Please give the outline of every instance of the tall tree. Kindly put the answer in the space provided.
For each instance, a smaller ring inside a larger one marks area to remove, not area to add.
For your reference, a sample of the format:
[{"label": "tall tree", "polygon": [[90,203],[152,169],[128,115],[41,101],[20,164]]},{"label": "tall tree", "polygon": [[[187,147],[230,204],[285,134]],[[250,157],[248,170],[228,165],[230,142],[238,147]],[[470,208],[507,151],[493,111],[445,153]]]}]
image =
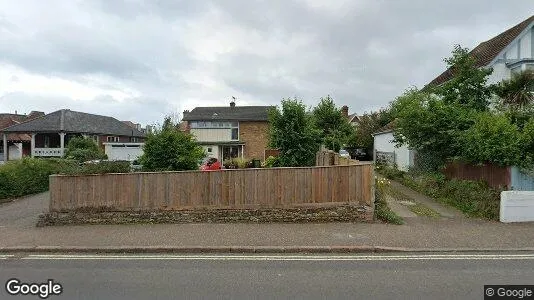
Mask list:
[{"label": "tall tree", "polygon": [[280,150],[279,159],[281,166],[288,167],[310,166],[314,165],[316,153],[319,148],[321,132],[316,127],[311,113],[307,112],[304,104],[296,98],[292,99],[283,99],[281,102],[281,107],[272,108],[269,112],[270,132],[270,146]]},{"label": "tall tree", "polygon": [[196,170],[199,166],[199,161],[205,157],[204,150],[196,141],[192,135],[178,130],[170,117],[166,117],[162,126],[147,136],[143,150],[145,150],[139,161],[143,165],[143,169],[149,171],[167,171]]},{"label": "tall tree", "polygon": [[354,130],[348,120],[336,106],[333,100],[330,96],[321,99],[320,102],[313,110],[313,114],[317,127],[320,129],[322,142],[328,149],[339,152],[340,148],[345,144]]},{"label": "tall tree", "polygon": [[480,68],[476,68],[476,62],[473,57],[469,55],[469,49],[463,48],[459,45],[455,45],[451,57],[444,59],[453,75],[451,79],[444,83],[440,86],[435,88],[435,93],[441,96],[443,101],[447,104],[457,104],[478,110],[483,111],[488,108],[489,102],[493,89],[491,85],[487,85],[488,76],[492,73],[492,69]]}]

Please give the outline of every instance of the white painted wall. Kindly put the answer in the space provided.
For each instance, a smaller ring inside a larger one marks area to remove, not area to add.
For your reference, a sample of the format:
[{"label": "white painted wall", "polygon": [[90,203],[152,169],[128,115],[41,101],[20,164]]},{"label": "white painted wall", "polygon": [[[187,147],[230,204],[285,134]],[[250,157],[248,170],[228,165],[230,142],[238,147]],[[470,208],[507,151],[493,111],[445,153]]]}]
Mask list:
[{"label": "white painted wall", "polygon": [[532,56],[531,48],[532,48],[531,38],[531,34],[529,30],[529,32],[521,38],[521,45],[520,54],[521,58],[531,58]]},{"label": "white painted wall", "polygon": [[500,62],[493,65],[493,72],[489,77],[488,75],[488,79],[487,83],[489,84],[493,84],[501,82],[503,80],[507,80],[511,78],[511,73],[510,69],[506,66],[504,62]]},{"label": "white painted wall", "polygon": [[190,133],[194,135],[199,142],[212,142],[227,141],[231,141],[231,129],[226,128],[222,129],[206,128],[191,128]]},{"label": "white painted wall", "polygon": [[[202,146],[204,150],[207,154],[208,157],[218,158],[219,160],[219,146],[217,145],[204,145],[206,146]],[[208,152],[208,148],[211,148],[212,151],[210,152]]]},{"label": "white painted wall", "polygon": [[105,149],[105,153],[108,157],[109,160],[125,160],[132,161],[138,159],[143,153],[143,147],[144,143],[104,143]]},{"label": "white painted wall", "polygon": [[529,222],[534,221],[534,191],[501,191],[500,214],[500,221],[505,223],[512,222]]},{"label": "white painted wall", "polygon": [[399,169],[405,171],[411,166],[412,162],[411,158],[410,158],[412,150],[409,150],[407,146],[402,146],[397,148],[394,142],[394,137],[392,132],[378,134],[374,136],[374,151],[389,152],[395,152],[395,161]]},{"label": "white painted wall", "polygon": [[8,147],[9,155],[9,160],[15,160],[22,159],[22,153],[23,155],[22,148],[22,144],[20,143],[16,143]]}]

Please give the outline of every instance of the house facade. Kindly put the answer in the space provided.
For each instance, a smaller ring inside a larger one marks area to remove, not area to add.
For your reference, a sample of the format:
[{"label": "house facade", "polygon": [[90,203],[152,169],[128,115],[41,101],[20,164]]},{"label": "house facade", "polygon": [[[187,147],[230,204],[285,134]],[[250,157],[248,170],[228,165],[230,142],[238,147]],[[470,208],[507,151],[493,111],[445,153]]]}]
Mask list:
[{"label": "house facade", "polygon": [[[6,149],[4,149],[4,143],[3,139],[0,139],[0,162],[4,161],[5,154],[13,159],[19,159],[30,154],[31,148],[30,150],[31,136],[27,134],[13,133],[14,134],[7,134]],[[0,131],[5,128],[30,120],[46,115],[44,112],[32,111],[29,115],[23,114],[17,114],[17,111],[13,114],[9,113],[0,113]]]},{"label": "house facade", "polygon": [[[3,148],[3,153],[7,153],[8,137],[14,135],[25,135],[29,137],[29,151],[22,156],[43,157],[62,157],[69,140],[75,137],[81,136],[91,138],[104,150],[114,148],[107,145],[114,146],[125,147],[129,145],[135,146],[140,149],[137,152],[142,151],[142,147],[137,146],[144,142],[145,134],[114,118],[110,117],[62,109],[54,112],[1,129]],[[21,157],[10,157],[9,154],[3,156],[4,161],[16,159]]]},{"label": "house facade", "polygon": [[259,159],[264,161],[265,157],[265,152],[268,148],[268,138],[269,133],[268,114],[269,106],[237,106],[232,101],[228,107],[197,107],[191,111],[184,111],[184,116],[180,125],[181,130],[191,133],[203,147],[209,157],[217,158],[222,161],[233,158]]},{"label": "house facade", "polygon": [[373,161],[384,161],[390,164],[396,164],[398,169],[404,171],[408,171],[410,167],[413,167],[415,163],[415,159],[416,151],[408,148],[407,145],[397,146],[394,140],[394,122],[391,122],[373,134],[374,142],[373,157]]},{"label": "house facade", "polygon": [[[480,44],[469,53],[475,60],[476,66],[480,68],[493,68],[493,72],[488,79],[488,84],[500,83],[503,80],[508,80],[515,74],[528,70],[534,70],[534,15],[529,18],[491,39]],[[427,85],[439,85],[451,79],[453,75],[452,70],[448,69],[433,80]]]}]

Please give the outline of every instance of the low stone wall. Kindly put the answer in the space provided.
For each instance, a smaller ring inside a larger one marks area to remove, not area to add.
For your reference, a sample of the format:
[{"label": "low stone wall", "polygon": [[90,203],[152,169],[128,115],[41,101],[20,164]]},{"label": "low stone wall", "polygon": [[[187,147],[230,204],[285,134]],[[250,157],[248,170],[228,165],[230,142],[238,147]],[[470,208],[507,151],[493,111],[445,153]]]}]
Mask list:
[{"label": "low stone wall", "polygon": [[312,208],[270,209],[226,210],[195,210],[173,211],[138,211],[126,212],[106,211],[106,209],[87,209],[64,213],[58,212],[47,213],[40,216],[37,225],[38,226],[96,224],[130,224],[187,223],[235,223],[240,222],[263,223],[277,222],[282,223],[313,223],[336,222],[373,222],[373,208],[368,206],[343,205],[330,207]]}]

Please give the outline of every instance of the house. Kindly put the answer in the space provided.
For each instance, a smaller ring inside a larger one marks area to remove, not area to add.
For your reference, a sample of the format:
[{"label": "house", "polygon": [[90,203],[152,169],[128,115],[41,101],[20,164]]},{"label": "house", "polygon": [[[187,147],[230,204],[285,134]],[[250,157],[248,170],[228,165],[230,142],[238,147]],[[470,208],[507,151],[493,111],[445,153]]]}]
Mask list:
[{"label": "house", "polygon": [[394,120],[373,134],[374,140],[373,159],[375,162],[380,160],[385,161],[390,164],[396,164],[399,170],[408,171],[409,168],[414,166],[415,157],[416,151],[410,149],[405,145],[397,147],[395,142],[393,133],[394,131],[395,123]]},{"label": "house", "polygon": [[360,115],[359,117],[356,113],[352,114],[349,114],[349,110],[348,106],[344,105],[341,110],[342,114],[347,118],[349,122],[353,127],[357,127],[359,125],[360,119]]},{"label": "house", "polygon": [[[24,121],[2,129],[0,131],[3,137],[3,152],[6,153],[8,144],[8,136],[16,135],[29,136],[30,147],[27,155],[34,157],[62,157],[66,146],[71,138],[79,136],[88,137],[94,139],[101,148],[106,150],[109,158],[113,159],[119,155],[121,160],[124,157],[117,154],[127,152],[134,159],[142,153],[142,146],[145,138],[145,134],[137,130],[114,118],[110,117],[62,109],[33,119]],[[4,155],[4,161],[20,158],[21,157],[9,157],[9,155]],[[135,155],[131,154],[135,151]]]},{"label": "house", "polygon": [[[19,159],[25,156],[30,154],[30,148],[31,136],[26,134],[13,133],[7,135],[7,150],[4,150],[3,145],[4,141],[0,139],[0,162],[3,162],[4,158],[4,153],[10,153],[7,155],[13,159]],[[0,113],[0,131],[3,129],[44,115],[44,112],[33,111],[26,115],[17,114],[16,111],[15,114],[7,113]]]},{"label": "house", "polygon": [[217,158],[223,161],[227,159],[239,157],[249,159],[265,160],[265,152],[268,148],[269,131],[268,116],[268,111],[271,106],[238,106],[232,101],[229,106],[223,107],[197,107],[190,111],[185,111],[181,126],[182,130],[190,132],[204,148],[208,156]]},{"label": "house", "polygon": [[[480,44],[469,53],[475,60],[476,66],[480,68],[493,68],[493,72],[488,79],[488,84],[498,83],[511,78],[513,74],[516,74],[526,70],[534,70],[534,15],[529,18],[491,39]],[[440,85],[452,78],[454,76],[450,68],[429,83],[427,86],[434,85]]]}]

